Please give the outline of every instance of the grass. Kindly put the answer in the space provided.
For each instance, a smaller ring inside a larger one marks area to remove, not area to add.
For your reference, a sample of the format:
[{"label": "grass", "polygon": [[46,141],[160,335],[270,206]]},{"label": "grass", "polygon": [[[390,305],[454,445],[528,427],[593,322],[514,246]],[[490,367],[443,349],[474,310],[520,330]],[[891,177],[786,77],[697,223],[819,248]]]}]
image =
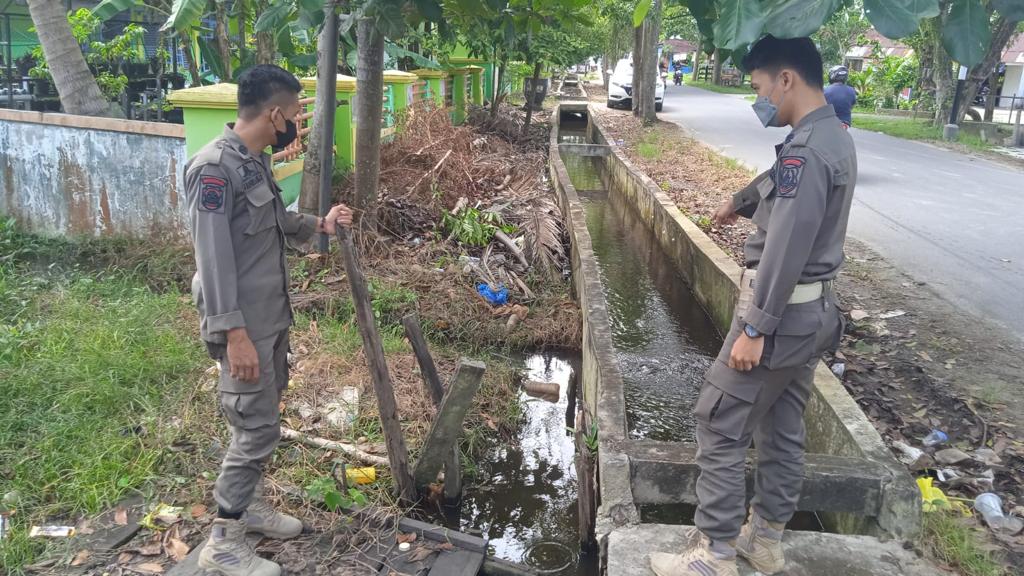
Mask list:
[{"label": "grass", "polygon": [[33,270],[26,258],[53,250],[55,243],[18,234],[9,223],[0,222],[0,245],[7,249],[0,273],[0,411],[0,494],[17,493],[17,512],[12,518],[13,531],[0,549],[0,563],[5,574],[16,574],[47,548],[44,541],[26,538],[29,525],[82,513],[94,513],[154,480],[163,462],[169,420],[178,416],[178,407],[196,372],[202,352],[184,323],[191,306],[176,291],[154,292],[136,274],[107,270],[90,273],[75,271],[56,276]]},{"label": "grass", "polygon": [[637,153],[642,157],[649,160],[654,160],[659,159],[662,155],[662,145],[659,137],[656,132],[650,131],[645,133],[641,139],[637,142],[636,147]]},{"label": "grass", "polygon": [[1003,576],[1007,573],[988,551],[983,550],[973,529],[964,523],[956,513],[948,511],[937,511],[924,514],[924,543],[938,559],[956,568],[965,576]]},{"label": "grass", "polygon": [[[933,126],[930,120],[868,114],[862,114],[854,113],[853,118],[853,125],[857,128],[879,132],[896,137],[911,140],[931,142],[944,142],[942,138],[942,128]],[[985,151],[990,149],[993,145],[983,142],[979,136],[966,133],[961,131],[958,142],[973,150],[980,151]]]},{"label": "grass", "polygon": [[718,93],[727,94],[733,94],[752,95],[754,92],[749,85],[735,86],[721,86],[713,84],[709,82],[697,82],[690,80],[685,80],[686,85]]}]

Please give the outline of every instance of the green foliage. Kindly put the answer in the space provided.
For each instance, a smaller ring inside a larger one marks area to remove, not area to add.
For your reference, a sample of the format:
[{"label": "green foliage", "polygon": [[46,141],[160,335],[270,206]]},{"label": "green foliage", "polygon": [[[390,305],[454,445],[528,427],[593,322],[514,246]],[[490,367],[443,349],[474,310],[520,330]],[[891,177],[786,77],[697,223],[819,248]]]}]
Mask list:
[{"label": "green foliage", "polygon": [[447,235],[462,245],[483,247],[490,243],[497,231],[501,230],[511,234],[516,228],[505,223],[499,214],[489,211],[483,211],[470,207],[466,207],[456,213],[451,213],[445,210],[442,216],[441,228]]},{"label": "green foliage", "polygon": [[380,323],[388,325],[398,325],[401,317],[413,308],[417,300],[416,294],[407,288],[398,285],[392,286],[387,285],[376,279],[371,279],[367,288],[371,297],[371,305],[375,317]]},{"label": "green foliage", "polygon": [[637,3],[632,16],[632,20],[634,28],[640,27],[652,7],[652,0],[639,0]]},{"label": "green foliage", "polygon": [[172,30],[182,33],[190,30],[196,25],[207,9],[207,0],[174,0],[170,13],[167,20],[161,29],[165,31]]},{"label": "green foliage", "polygon": [[767,14],[764,26],[764,31],[779,38],[791,38],[809,36],[819,29],[841,6],[843,0],[767,0],[764,7]]},{"label": "green foliage", "polygon": [[909,57],[887,56],[881,58],[881,53],[876,48],[876,58],[871,66],[859,72],[852,71],[847,82],[858,91],[858,106],[870,108],[878,107],[891,108],[898,108],[900,103],[900,94],[904,89],[913,85],[916,78],[918,67],[918,60],[915,54]]},{"label": "green foliage", "polygon": [[988,12],[982,5],[980,0],[958,0],[953,2],[942,30],[942,40],[944,48],[954,60],[969,66],[976,64],[982,60],[991,42],[991,31]]},{"label": "green foliage", "polygon": [[998,12],[1002,15],[1011,20],[1024,21],[1024,3],[1020,0],[989,0],[989,4]]},{"label": "green foliage", "polygon": [[877,31],[884,36],[891,38],[901,38],[912,34],[917,30],[922,19],[934,17],[939,15],[939,9],[938,0],[864,0],[865,13]]},{"label": "green foliage", "polygon": [[832,65],[841,64],[849,50],[857,41],[860,36],[870,28],[870,24],[864,16],[861,7],[857,5],[851,5],[837,11],[813,36],[814,41],[818,45],[826,70]]},{"label": "green foliage", "polygon": [[766,19],[766,15],[762,3],[737,0],[717,0],[715,4],[718,11],[718,18],[714,24],[714,32],[715,44],[721,48],[731,50],[754,43],[761,35]]},{"label": "green foliage", "polygon": [[957,572],[966,576],[1004,576],[1006,572],[980,542],[981,536],[964,523],[958,513],[947,509],[942,509],[932,512],[925,512],[923,519],[923,535],[924,545],[932,550],[939,559],[951,566],[957,568]]},{"label": "green foliage", "polygon": [[368,502],[366,496],[356,488],[352,487],[343,492],[332,477],[324,476],[313,481],[305,487],[307,495],[311,500],[322,500],[326,508],[333,512],[343,509],[350,509],[356,506],[364,506]]}]

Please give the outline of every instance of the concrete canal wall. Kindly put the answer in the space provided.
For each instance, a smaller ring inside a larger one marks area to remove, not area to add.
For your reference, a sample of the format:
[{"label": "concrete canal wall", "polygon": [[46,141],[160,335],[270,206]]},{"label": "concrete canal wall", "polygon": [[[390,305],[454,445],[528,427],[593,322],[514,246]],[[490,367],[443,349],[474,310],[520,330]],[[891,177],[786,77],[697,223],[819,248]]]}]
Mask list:
[{"label": "concrete canal wall", "polygon": [[[741,269],[674,205],[655,183],[637,170],[594,120],[585,103],[563,103],[556,109],[551,140],[550,171],[572,243],[573,278],[576,296],[584,313],[583,398],[599,426],[600,503],[597,535],[600,540],[619,527],[640,522],[636,507],[647,504],[696,503],[695,484],[699,471],[695,463],[696,444],[631,439],[628,434],[624,390],[611,339],[608,313],[582,207],[559,152],[602,157],[602,176],[611,195],[620,194],[655,235],[659,244],[722,332],[730,325]],[[828,531],[913,538],[920,530],[920,495],[911,477],[892,456],[867,418],[824,364],[816,371],[814,392],[807,409],[808,449],[804,487],[799,509],[817,512]],[[587,112],[589,145],[558,144],[558,120],[563,112]],[[748,483],[752,485],[753,458],[748,461]]]}]

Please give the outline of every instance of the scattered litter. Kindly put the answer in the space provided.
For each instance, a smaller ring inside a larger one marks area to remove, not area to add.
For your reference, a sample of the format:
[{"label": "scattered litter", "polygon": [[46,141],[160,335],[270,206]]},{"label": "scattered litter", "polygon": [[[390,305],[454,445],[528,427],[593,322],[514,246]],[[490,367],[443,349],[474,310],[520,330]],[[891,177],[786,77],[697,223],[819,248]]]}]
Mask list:
[{"label": "scattered litter", "polygon": [[846,364],[842,362],[836,362],[831,366],[831,370],[837,378],[842,379],[845,373],[846,369]]},{"label": "scattered litter", "polygon": [[1019,518],[1005,516],[1002,510],[1002,501],[998,495],[991,493],[984,493],[975,498],[974,507],[984,518],[986,524],[994,531],[1010,535],[1014,535],[1024,529],[1024,522]]},{"label": "scattered litter", "polygon": [[403,542],[399,544],[399,550],[403,552],[409,551],[411,548],[411,544],[408,542]]},{"label": "scattered litter", "polygon": [[950,468],[937,469],[936,474],[939,481],[945,483],[951,482],[953,480],[961,478],[961,474],[957,470]]},{"label": "scattered litter", "polygon": [[341,391],[340,398],[326,403],[322,408],[323,416],[323,420],[326,424],[340,433],[349,429],[355,422],[358,417],[359,401],[359,388],[352,386],[344,386]]},{"label": "scattered litter", "polygon": [[899,317],[905,315],[906,313],[904,310],[895,310],[879,314],[877,318],[884,319],[889,319]]},{"label": "scattered litter", "polygon": [[974,452],[974,458],[978,461],[988,466],[997,466],[1002,464],[1002,460],[994,450],[989,448],[980,448]]},{"label": "scattered litter", "polygon": [[8,521],[9,513],[5,512],[0,512],[0,540],[5,539],[7,534],[8,528]]},{"label": "scattered litter", "polygon": [[935,459],[938,463],[948,465],[955,465],[971,459],[971,457],[963,451],[956,448],[946,448],[935,453]]},{"label": "scattered litter", "polygon": [[916,481],[922,496],[922,504],[924,512],[932,512],[941,509],[954,509],[959,511],[966,516],[970,516],[970,510],[959,501],[951,501],[942,490],[932,485],[933,479],[929,477],[920,477]]},{"label": "scattered litter", "polygon": [[29,538],[62,538],[74,536],[76,532],[76,528],[69,526],[33,526],[30,530]]},{"label": "scattered litter", "polygon": [[931,457],[919,449],[908,445],[899,441],[893,441],[892,446],[900,452],[899,460],[913,469],[911,470],[926,468],[931,461]]},{"label": "scattered litter", "polygon": [[376,478],[376,471],[374,467],[346,467],[345,472],[347,481],[356,484],[369,484],[375,482]]},{"label": "scattered litter", "polygon": [[497,288],[493,288],[489,285],[485,283],[479,283],[477,286],[477,291],[489,304],[497,306],[507,304],[509,295],[508,289],[499,284]]},{"label": "scattered litter", "polygon": [[934,428],[929,434],[922,439],[922,444],[926,447],[932,447],[944,444],[949,441],[948,435],[944,432]]},{"label": "scattered litter", "polygon": [[534,397],[554,402],[558,401],[560,394],[560,387],[558,383],[544,382],[528,380],[523,382],[523,387],[527,394]]},{"label": "scattered litter", "polygon": [[855,321],[859,321],[869,317],[869,314],[863,310],[855,309],[850,312],[850,318]]},{"label": "scattered litter", "polygon": [[159,531],[177,522],[181,519],[182,507],[174,507],[164,503],[159,503],[156,507],[145,516],[139,523],[143,527]]}]

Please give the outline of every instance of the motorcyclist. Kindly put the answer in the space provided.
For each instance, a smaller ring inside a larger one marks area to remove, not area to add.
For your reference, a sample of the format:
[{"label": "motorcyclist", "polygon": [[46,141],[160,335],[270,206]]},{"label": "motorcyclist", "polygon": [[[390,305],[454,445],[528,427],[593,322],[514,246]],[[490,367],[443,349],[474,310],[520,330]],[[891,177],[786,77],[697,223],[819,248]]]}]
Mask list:
[{"label": "motorcyclist", "polygon": [[857,91],[846,84],[849,74],[848,67],[841,65],[831,67],[828,73],[829,85],[824,90],[824,95],[827,103],[833,106],[836,115],[847,129],[852,123],[852,110],[857,100]]}]

